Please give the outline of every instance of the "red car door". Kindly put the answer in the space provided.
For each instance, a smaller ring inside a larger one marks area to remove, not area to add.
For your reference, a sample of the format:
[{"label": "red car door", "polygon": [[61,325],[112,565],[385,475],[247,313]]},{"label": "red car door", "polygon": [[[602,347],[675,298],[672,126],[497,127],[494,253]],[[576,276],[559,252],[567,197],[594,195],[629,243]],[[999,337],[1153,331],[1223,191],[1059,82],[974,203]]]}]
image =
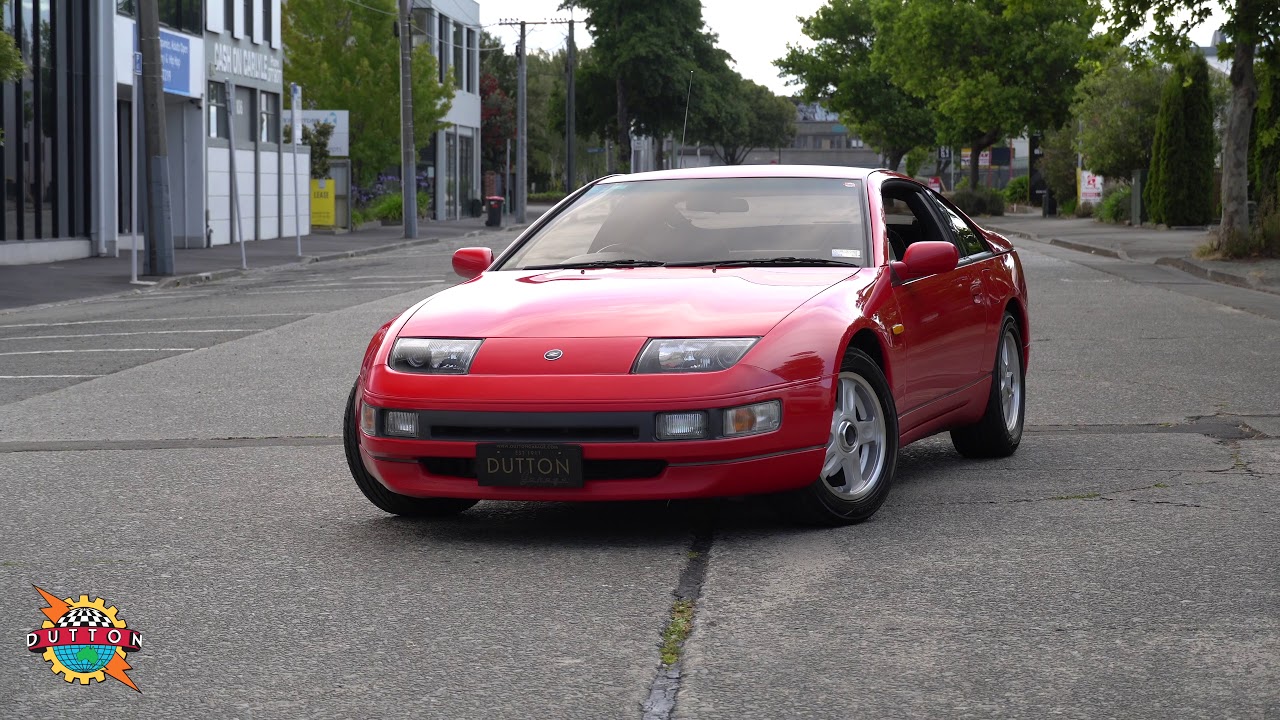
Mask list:
[{"label": "red car door", "polygon": [[[961,405],[956,392],[975,381],[982,348],[981,340],[986,330],[986,307],[980,272],[973,264],[962,262],[958,267],[948,272],[922,277],[895,286],[902,327],[899,337],[904,346],[904,398],[898,409],[902,416],[919,412],[908,424],[924,422]],[[939,215],[923,189],[911,182],[886,182],[883,191],[887,203],[905,204],[914,216],[913,231],[906,241],[954,241],[952,230],[943,225]]]}]

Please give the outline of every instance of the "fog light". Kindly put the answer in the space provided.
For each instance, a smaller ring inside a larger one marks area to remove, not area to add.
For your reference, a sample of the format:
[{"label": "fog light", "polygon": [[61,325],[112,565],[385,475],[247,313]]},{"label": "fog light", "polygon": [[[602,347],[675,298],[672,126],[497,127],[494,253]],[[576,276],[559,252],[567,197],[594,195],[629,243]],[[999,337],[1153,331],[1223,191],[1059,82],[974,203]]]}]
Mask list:
[{"label": "fog light", "polygon": [[657,416],[656,437],[661,440],[694,439],[704,438],[707,434],[707,425],[705,412],[683,412],[681,413],[662,413]]},{"label": "fog light", "polygon": [[723,432],[724,436],[729,437],[770,432],[778,429],[780,425],[780,401],[775,400],[724,410],[724,423]]},{"label": "fog light", "polygon": [[402,437],[416,437],[418,433],[418,416],[416,412],[396,411],[386,411],[385,416],[385,430],[387,435]]},{"label": "fog light", "polygon": [[376,408],[362,402],[361,407],[360,428],[365,435],[372,436],[376,436]]}]

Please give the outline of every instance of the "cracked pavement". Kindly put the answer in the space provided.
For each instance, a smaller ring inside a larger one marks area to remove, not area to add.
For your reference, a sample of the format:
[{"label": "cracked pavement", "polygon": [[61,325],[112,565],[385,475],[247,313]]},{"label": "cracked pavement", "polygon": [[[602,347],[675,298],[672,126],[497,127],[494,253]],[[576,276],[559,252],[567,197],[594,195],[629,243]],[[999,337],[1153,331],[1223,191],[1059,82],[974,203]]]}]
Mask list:
[{"label": "cracked pavement", "polygon": [[[417,522],[387,517],[363,500],[348,477],[338,439],[340,409],[369,336],[380,323],[424,295],[449,285],[448,254],[460,241],[178,289],[0,315],[0,349],[9,379],[0,380],[0,635],[12,641],[0,657],[0,706],[15,716],[222,717],[641,718],[649,699],[652,718],[1280,718],[1280,392],[1276,370],[1280,335],[1273,297],[1134,272],[1061,248],[1021,242],[1032,300],[1027,432],[1017,455],[998,461],[964,461],[941,436],[905,449],[890,500],[869,524],[831,530],[781,524],[764,501],[587,505],[483,503],[457,519]],[[144,651],[129,656],[141,696],[113,681],[102,687],[68,687],[19,642],[42,619],[34,583],[59,595],[103,596],[145,637]],[[659,645],[675,599],[697,600],[678,673],[659,670]]]}]

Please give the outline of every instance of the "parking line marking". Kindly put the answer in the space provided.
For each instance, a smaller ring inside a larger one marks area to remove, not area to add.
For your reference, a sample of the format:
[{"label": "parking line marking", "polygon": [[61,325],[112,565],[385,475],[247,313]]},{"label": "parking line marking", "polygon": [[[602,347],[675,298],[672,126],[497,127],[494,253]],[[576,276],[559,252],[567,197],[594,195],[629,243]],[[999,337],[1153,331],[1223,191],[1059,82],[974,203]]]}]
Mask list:
[{"label": "parking line marking", "polygon": [[98,374],[41,374],[37,375],[0,375],[0,380],[27,379],[50,379],[73,378],[91,378],[104,377],[104,375]]},{"label": "parking line marking", "polygon": [[114,352],[186,352],[193,351],[198,348],[110,348],[108,349],[64,349],[54,350],[20,351],[0,352],[0,356],[32,355],[47,354],[97,353]]},{"label": "parking line marking", "polygon": [[35,327],[53,327],[116,323],[159,322],[172,322],[192,320],[205,320],[231,318],[273,317],[310,317],[316,313],[310,313],[284,312],[286,313],[237,314],[211,316],[197,316],[154,318],[109,319],[42,323],[32,323],[0,325],[0,329]]},{"label": "parking line marking", "polygon": [[215,333],[244,333],[257,332],[257,330],[243,329],[192,329],[187,330],[136,331],[132,332],[98,333],[34,336],[0,337],[0,342],[6,341],[27,340],[60,339],[129,336],[164,334]]}]

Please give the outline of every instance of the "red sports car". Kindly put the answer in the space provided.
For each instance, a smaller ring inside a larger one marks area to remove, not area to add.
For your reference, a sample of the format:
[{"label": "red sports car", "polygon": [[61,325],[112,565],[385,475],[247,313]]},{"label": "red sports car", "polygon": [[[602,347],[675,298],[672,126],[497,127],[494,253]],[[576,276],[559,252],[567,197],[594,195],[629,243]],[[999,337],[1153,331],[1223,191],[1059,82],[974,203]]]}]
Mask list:
[{"label": "red sports car", "polygon": [[945,430],[964,457],[1004,457],[1016,451],[1023,431],[1029,330],[1025,281],[1017,253],[1005,238],[977,226],[945,198],[905,176],[881,170],[775,165],[708,168],[611,176],[582,187],[537,221],[495,259],[488,248],[462,248],[453,256],[454,271],[469,280],[419,302],[374,334],[345,410],[345,450],[357,486],[380,509],[405,516],[460,513],[480,500],[567,501],[665,499],[776,493],[802,520],[830,524],[857,522],[871,517],[888,496],[900,447]]}]

